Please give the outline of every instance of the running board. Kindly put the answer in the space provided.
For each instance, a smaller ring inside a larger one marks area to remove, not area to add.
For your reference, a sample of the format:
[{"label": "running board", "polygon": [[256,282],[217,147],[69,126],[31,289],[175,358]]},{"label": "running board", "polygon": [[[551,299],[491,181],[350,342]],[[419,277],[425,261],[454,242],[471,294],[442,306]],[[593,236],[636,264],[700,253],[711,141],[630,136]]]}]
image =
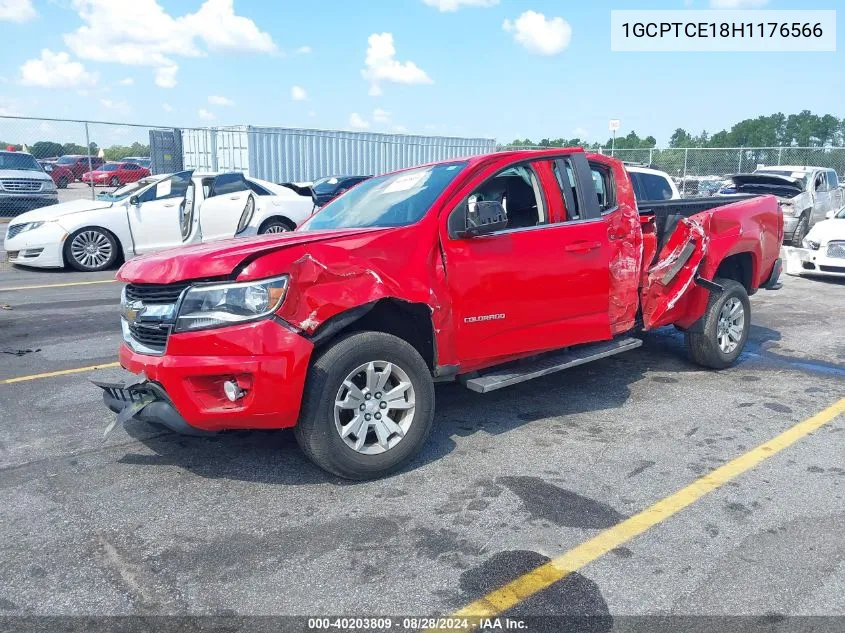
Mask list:
[{"label": "running board", "polygon": [[598,343],[581,345],[558,352],[554,352],[535,358],[509,363],[507,368],[499,369],[475,377],[471,374],[458,379],[470,390],[480,393],[485,393],[543,376],[640,347],[644,341],[637,338],[629,337]]}]

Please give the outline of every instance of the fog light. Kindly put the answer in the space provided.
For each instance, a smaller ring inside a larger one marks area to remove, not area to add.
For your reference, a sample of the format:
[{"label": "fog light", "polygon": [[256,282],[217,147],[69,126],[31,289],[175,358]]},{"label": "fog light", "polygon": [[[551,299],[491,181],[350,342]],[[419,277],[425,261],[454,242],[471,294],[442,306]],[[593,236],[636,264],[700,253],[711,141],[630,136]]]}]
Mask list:
[{"label": "fog light", "polygon": [[236,401],[244,396],[244,392],[238,385],[235,381],[229,380],[224,382],[224,392],[228,400],[232,402]]}]

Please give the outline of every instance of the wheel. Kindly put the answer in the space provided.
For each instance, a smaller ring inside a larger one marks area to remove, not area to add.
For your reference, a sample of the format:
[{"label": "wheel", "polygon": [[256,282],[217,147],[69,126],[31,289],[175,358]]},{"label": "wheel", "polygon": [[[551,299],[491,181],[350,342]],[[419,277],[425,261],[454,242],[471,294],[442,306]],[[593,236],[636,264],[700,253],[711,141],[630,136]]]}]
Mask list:
[{"label": "wheel", "polygon": [[68,263],[74,268],[81,271],[98,271],[106,269],[114,264],[118,256],[118,247],[116,239],[106,230],[94,227],[86,227],[75,232],[65,241],[65,256]]},{"label": "wheel", "polygon": [[67,178],[63,176],[58,180],[57,187],[60,189],[66,189],[68,185],[68,180]]},{"label": "wheel", "polygon": [[284,220],[280,218],[271,218],[263,223],[260,228],[258,234],[267,234],[280,233],[292,231],[294,227]]},{"label": "wheel", "polygon": [[800,219],[792,239],[792,244],[797,247],[802,247],[803,240],[806,236],[809,230],[809,220],[807,215],[803,215]]},{"label": "wheel", "polygon": [[110,182],[110,186],[115,187],[117,187],[121,184],[117,176],[111,178]]},{"label": "wheel", "polygon": [[704,366],[717,369],[723,369],[733,364],[741,354],[747,339],[750,327],[750,301],[743,285],[733,280],[716,278],[714,282],[722,286],[724,292],[712,292],[703,319],[703,330],[699,332],[686,332],[685,337],[689,354],[693,361]]},{"label": "wheel", "polygon": [[321,468],[344,478],[360,480],[377,478],[397,470],[417,454],[431,431],[434,413],[434,386],[428,367],[418,352],[409,344],[400,338],[380,332],[358,332],[344,337],[319,354],[310,367],[299,421],[294,430],[297,441],[308,457]]}]

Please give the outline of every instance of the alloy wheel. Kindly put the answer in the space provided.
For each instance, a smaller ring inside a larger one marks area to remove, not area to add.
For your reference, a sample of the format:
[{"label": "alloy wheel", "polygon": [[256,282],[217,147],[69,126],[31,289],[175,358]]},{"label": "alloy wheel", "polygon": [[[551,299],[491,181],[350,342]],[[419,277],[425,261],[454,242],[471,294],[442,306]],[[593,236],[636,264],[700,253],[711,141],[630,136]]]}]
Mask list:
[{"label": "alloy wheel", "polygon": [[742,340],[745,324],[745,312],[741,301],[736,297],[731,297],[725,303],[720,311],[717,327],[717,342],[721,351],[725,354],[729,354],[735,351]]},{"label": "alloy wheel", "polygon": [[80,232],[72,241],[70,251],[73,259],[83,266],[90,268],[101,267],[108,263],[112,256],[112,246],[106,235],[98,231],[92,230]]}]

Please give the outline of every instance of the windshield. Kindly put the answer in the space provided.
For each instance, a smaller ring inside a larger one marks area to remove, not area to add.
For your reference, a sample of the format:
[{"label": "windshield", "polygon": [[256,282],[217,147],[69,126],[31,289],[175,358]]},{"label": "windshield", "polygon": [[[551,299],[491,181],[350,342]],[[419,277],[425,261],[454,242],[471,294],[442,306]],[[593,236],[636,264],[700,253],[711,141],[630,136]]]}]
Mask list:
[{"label": "windshield", "polygon": [[313,186],[313,190],[318,194],[332,193],[335,189],[340,181],[340,179],[335,177],[329,177],[327,178],[323,178],[317,181]]},{"label": "windshield", "polygon": [[20,170],[43,171],[42,168],[35,159],[30,154],[16,153],[2,153],[0,156],[0,169],[5,170]]},{"label": "windshield", "polygon": [[117,171],[120,167],[120,165],[116,163],[106,163],[98,168],[99,171]]},{"label": "windshield", "polygon": [[303,225],[302,230],[312,230],[344,228],[387,227],[406,226],[419,221],[437,198],[462,170],[467,162],[455,162],[408,170],[371,179],[362,183],[328,204]]},{"label": "windshield", "polygon": [[64,157],[60,157],[57,161],[57,164],[64,165],[77,163],[77,158],[72,156],[62,156]]},{"label": "windshield", "polygon": [[142,188],[158,180],[141,179],[141,180],[120,187],[109,193],[100,193],[97,195],[97,199],[109,202],[116,202],[136,193]]}]

